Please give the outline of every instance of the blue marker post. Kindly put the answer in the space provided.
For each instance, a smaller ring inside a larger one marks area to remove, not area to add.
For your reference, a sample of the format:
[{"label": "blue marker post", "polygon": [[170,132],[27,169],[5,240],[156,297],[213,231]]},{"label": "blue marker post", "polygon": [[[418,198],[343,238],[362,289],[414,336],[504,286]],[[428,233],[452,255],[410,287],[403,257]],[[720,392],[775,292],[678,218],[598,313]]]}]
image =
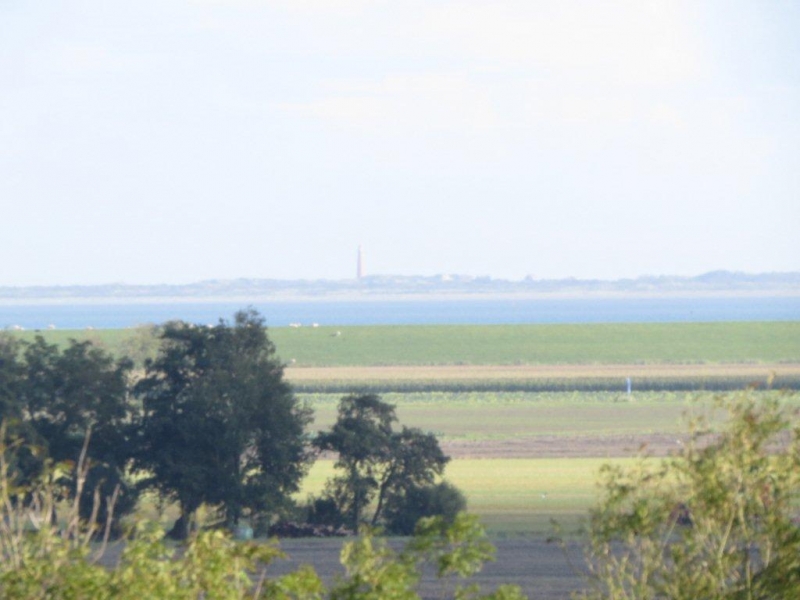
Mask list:
[{"label": "blue marker post", "polygon": [[628,377],[626,378],[627,386],[627,394],[630,395],[632,391],[632,382],[630,377]]}]

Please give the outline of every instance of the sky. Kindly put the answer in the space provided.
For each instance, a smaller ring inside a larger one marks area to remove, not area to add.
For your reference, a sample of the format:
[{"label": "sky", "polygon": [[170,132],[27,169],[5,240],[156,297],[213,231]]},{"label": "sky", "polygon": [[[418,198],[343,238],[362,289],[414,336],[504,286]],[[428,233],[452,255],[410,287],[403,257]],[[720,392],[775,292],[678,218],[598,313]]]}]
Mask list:
[{"label": "sky", "polygon": [[612,279],[650,275],[694,275],[717,269],[751,272],[800,271],[800,3],[790,1],[626,2],[499,0],[216,0],[58,1],[0,0],[0,286],[124,283],[178,283],[232,278],[343,279],[355,277],[357,248],[363,246],[366,274],[429,275],[452,273],[505,279],[570,277]]}]

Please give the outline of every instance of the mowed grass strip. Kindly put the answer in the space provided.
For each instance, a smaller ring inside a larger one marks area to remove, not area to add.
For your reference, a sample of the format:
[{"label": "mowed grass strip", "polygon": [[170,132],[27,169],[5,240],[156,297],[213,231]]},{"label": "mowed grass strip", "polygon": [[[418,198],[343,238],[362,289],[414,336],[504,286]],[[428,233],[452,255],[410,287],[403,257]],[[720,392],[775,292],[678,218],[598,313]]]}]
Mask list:
[{"label": "mowed grass strip", "polygon": [[[640,396],[637,402],[627,402],[619,395],[605,394],[606,398],[590,401],[577,397],[558,399],[556,394],[471,393],[467,394],[455,394],[441,393],[439,401],[415,402],[412,395],[386,394],[380,396],[386,401],[396,404],[398,418],[402,424],[433,432],[443,440],[460,439],[474,440],[527,438],[542,435],[577,436],[680,431],[681,419],[689,405],[681,398],[668,403]],[[336,405],[332,402],[312,402],[315,418],[313,426],[315,430],[323,430],[332,426],[336,418]]]},{"label": "mowed grass strip", "polygon": [[[560,458],[556,459],[461,459],[450,461],[444,477],[464,492],[468,502],[468,510],[479,515],[490,534],[495,536],[546,535],[552,532],[551,520],[555,519],[569,532],[576,532],[598,498],[597,477],[601,466],[610,461],[597,458]],[[334,472],[332,460],[317,460],[304,481],[300,499],[304,499],[309,494],[320,494],[326,481]],[[630,463],[630,459],[613,459],[616,464]]]},{"label": "mowed grass strip", "polygon": [[[800,362],[800,321],[785,322],[673,323],[641,324],[580,324],[409,326],[381,326],[270,328],[269,334],[282,361],[295,366],[312,367],[455,365],[534,365],[668,363],[771,363]],[[93,340],[115,353],[121,353],[141,331],[134,328],[115,330],[60,330],[40,332],[49,342],[63,344],[69,339]],[[31,339],[37,332],[14,333],[25,339]]]},{"label": "mowed grass strip", "polygon": [[[693,412],[705,412],[712,407],[717,393],[691,393],[642,392],[633,394],[600,392],[480,392],[460,393],[434,392],[414,394],[383,394],[381,399],[395,405],[398,418],[402,424],[433,432],[443,440],[462,439],[475,440],[532,438],[538,436],[554,436],[573,437],[629,434],[674,433],[686,431],[685,419]],[[334,424],[340,395],[333,394],[300,395],[314,411],[313,430],[326,430]],[[800,409],[800,392],[781,394],[781,402],[789,409]],[[756,397],[768,393],[755,391]]]}]

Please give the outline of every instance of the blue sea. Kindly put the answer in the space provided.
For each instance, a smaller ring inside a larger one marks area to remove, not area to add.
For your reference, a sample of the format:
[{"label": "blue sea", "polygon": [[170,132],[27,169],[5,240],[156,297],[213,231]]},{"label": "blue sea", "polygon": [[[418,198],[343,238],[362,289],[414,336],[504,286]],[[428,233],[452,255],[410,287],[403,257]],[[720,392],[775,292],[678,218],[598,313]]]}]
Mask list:
[{"label": "blue sea", "polygon": [[[580,323],[649,323],[747,321],[800,321],[800,297],[717,298],[701,297],[697,298],[642,298],[632,299],[610,298],[540,299],[442,299],[387,301],[379,300],[335,301],[299,301],[255,302],[250,305],[260,312],[270,327],[286,326],[292,323],[330,325],[497,324]],[[174,303],[18,305],[0,306],[0,328],[47,329],[122,328],[177,319],[200,324],[216,323],[220,318],[230,319],[236,310],[247,307],[247,303],[230,303],[174,302]]]}]

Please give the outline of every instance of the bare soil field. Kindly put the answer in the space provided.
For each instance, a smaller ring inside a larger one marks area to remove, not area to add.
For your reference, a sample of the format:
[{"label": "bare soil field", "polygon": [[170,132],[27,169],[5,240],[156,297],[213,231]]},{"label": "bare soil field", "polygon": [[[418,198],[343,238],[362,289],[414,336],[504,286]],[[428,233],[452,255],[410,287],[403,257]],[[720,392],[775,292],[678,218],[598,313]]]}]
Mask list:
[{"label": "bare soil field", "polygon": [[642,449],[652,456],[666,456],[678,450],[685,441],[684,436],[656,433],[635,435],[589,435],[571,436],[539,435],[526,438],[475,440],[443,440],[441,446],[446,455],[454,459],[465,458],[599,458],[633,457]]},{"label": "bare soil field", "polygon": [[[530,599],[559,600],[569,598],[571,592],[582,589],[584,582],[577,570],[584,564],[581,547],[576,543],[569,544],[565,553],[558,545],[539,538],[492,539],[497,549],[496,561],[488,564],[475,579],[485,591],[490,591],[502,584],[518,584]],[[311,564],[327,584],[331,583],[337,575],[344,574],[338,559],[343,539],[293,539],[282,541],[281,546],[288,555],[288,560],[276,562],[269,571],[275,575],[287,572],[305,564]],[[423,597],[432,599],[441,598],[441,584],[428,572],[424,577],[421,586]],[[398,539],[391,544],[398,547],[402,544]]]},{"label": "bare soil field", "polygon": [[[491,540],[497,551],[494,562],[487,563],[484,568],[472,581],[479,583],[485,593],[503,584],[518,584],[531,600],[564,600],[570,598],[570,593],[584,588],[585,582],[581,575],[584,560],[581,545],[571,541],[563,550],[558,544],[549,542],[541,538],[527,537],[511,539],[497,539]],[[288,555],[286,559],[277,560],[268,567],[267,577],[275,577],[293,571],[303,565],[311,565],[329,587],[338,577],[344,575],[344,570],[339,560],[341,549],[347,538],[305,538],[280,540],[280,548]],[[425,572],[419,589],[425,599],[434,600],[453,595],[442,595],[442,581],[437,581],[432,572]],[[124,542],[115,542],[108,546],[98,562],[112,569],[117,564],[124,546]],[[396,549],[402,548],[402,539],[392,539],[389,544]],[[451,592],[455,581],[447,581]]]}]

